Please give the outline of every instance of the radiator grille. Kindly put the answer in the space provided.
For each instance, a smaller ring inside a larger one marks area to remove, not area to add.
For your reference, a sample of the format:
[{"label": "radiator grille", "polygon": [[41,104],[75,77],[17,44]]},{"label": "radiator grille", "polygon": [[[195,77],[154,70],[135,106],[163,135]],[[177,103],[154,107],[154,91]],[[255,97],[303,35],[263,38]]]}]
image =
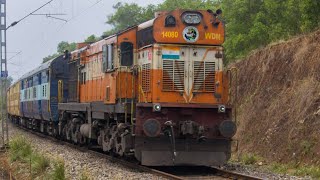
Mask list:
[{"label": "radiator grille", "polygon": [[142,67],[142,88],[144,92],[150,92],[151,80],[151,63],[147,63],[149,64],[143,64]]},{"label": "radiator grille", "polygon": [[184,66],[185,62],[180,60],[163,60],[163,90],[166,91],[184,91]]},{"label": "radiator grille", "polygon": [[202,91],[210,92],[214,92],[215,90],[215,64],[214,62],[210,62],[194,61],[194,74],[193,85],[194,83],[193,91],[196,92],[204,92]]}]

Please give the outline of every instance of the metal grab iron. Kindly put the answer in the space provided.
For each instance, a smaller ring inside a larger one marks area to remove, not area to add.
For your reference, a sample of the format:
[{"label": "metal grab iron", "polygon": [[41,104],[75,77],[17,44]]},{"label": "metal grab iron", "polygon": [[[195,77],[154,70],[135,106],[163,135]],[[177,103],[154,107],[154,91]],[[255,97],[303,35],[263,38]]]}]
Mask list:
[{"label": "metal grab iron", "polygon": [[164,131],[164,134],[168,136],[169,137],[172,148],[171,151],[172,149],[172,158],[173,164],[174,164],[177,153],[176,152],[175,142],[175,138],[174,134],[173,125],[172,121],[167,121],[163,124],[165,124],[166,128]]}]

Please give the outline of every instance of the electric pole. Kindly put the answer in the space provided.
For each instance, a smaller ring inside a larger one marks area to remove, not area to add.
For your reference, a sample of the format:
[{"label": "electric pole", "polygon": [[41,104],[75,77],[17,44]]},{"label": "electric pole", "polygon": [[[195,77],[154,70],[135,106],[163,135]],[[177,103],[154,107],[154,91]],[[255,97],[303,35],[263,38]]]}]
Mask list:
[{"label": "electric pole", "polygon": [[7,88],[7,79],[8,75],[7,66],[7,55],[6,50],[7,52],[6,33],[7,28],[6,23],[6,0],[0,0],[0,57],[1,63],[0,67],[1,77],[0,75],[1,81],[1,103],[2,101],[1,108],[1,128],[2,132],[1,137],[2,143],[2,147],[6,147],[8,145],[9,139],[8,130],[7,115],[6,111],[8,107],[4,105],[7,103],[7,98],[6,94]]}]

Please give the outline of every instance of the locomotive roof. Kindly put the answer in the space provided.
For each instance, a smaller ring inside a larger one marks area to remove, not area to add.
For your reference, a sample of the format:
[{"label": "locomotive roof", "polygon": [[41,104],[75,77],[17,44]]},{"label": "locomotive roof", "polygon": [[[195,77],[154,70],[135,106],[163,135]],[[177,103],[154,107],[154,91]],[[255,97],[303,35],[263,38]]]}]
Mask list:
[{"label": "locomotive roof", "polygon": [[153,19],[152,19],[148,21],[142,23],[138,25],[138,30],[146,29],[147,28],[153,26],[153,24],[156,18],[155,18]]},{"label": "locomotive roof", "polygon": [[88,46],[85,46],[79,49],[75,49],[75,50],[69,53],[73,54],[72,53],[80,52],[81,54],[81,52],[86,50],[87,48],[88,50]]},{"label": "locomotive roof", "polygon": [[25,79],[39,72],[49,68],[52,62],[56,59],[60,57],[61,55],[59,56],[44,63],[43,63],[39,66],[31,71],[25,74],[19,79],[17,80],[19,81],[23,79]]}]

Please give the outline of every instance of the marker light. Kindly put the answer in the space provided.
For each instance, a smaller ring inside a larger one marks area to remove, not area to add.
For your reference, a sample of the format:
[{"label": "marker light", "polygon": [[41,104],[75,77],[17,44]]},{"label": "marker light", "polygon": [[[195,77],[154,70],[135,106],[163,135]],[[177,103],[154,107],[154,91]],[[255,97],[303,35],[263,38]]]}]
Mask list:
[{"label": "marker light", "polygon": [[218,110],[219,113],[225,113],[226,111],[226,109],[224,105],[219,105]]},{"label": "marker light", "polygon": [[161,110],[161,105],[159,104],[154,104],[153,106],[153,110],[157,112],[160,112]]}]

